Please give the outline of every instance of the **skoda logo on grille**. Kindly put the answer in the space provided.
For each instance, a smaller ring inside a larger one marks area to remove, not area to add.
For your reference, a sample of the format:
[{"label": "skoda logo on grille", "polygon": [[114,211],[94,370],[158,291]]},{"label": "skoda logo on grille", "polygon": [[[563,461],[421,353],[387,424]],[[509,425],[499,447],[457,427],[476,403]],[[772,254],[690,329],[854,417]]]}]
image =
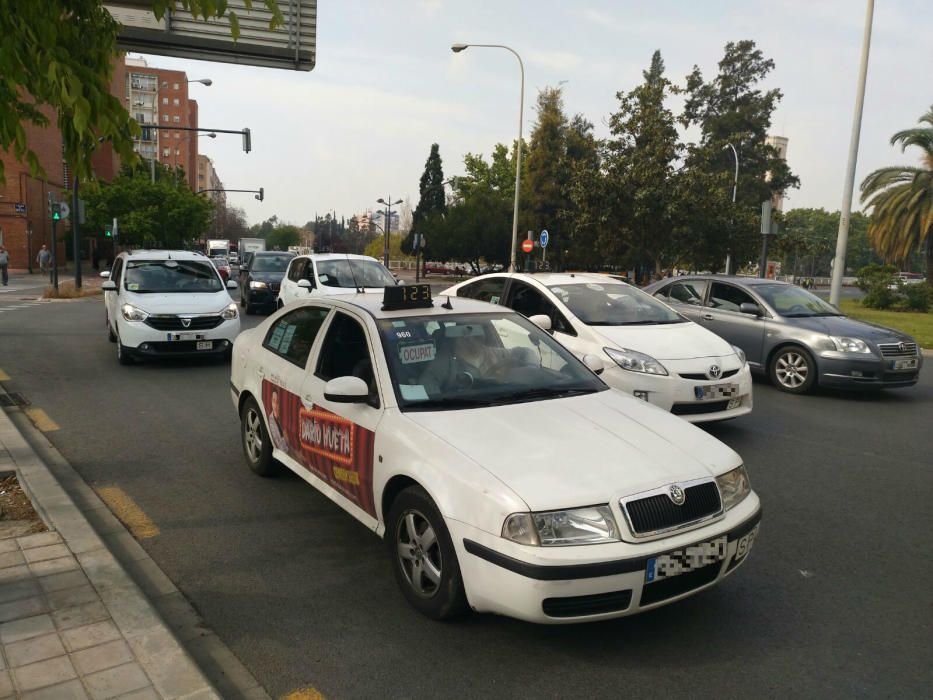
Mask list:
[{"label": "skoda logo on grille", "polygon": [[668,493],[669,497],[674,504],[679,506],[684,504],[686,497],[685,490],[680,486],[675,484],[670,486]]},{"label": "skoda logo on grille", "polygon": [[711,365],[707,372],[707,376],[711,379],[717,379],[721,376],[722,370],[718,365]]},{"label": "skoda logo on grille", "polygon": [[189,318],[181,318],[181,323],[184,328],[189,328],[191,324],[191,319]]}]

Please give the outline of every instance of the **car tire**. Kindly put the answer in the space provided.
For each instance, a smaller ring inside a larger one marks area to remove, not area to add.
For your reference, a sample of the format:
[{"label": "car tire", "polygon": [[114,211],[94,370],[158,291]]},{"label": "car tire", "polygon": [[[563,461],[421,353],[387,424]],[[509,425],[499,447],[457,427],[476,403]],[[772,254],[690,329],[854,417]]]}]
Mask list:
[{"label": "car tire", "polygon": [[385,540],[396,580],[408,602],[421,613],[434,620],[446,620],[464,614],[468,608],[462,577],[453,543],[443,518],[431,497],[419,486],[410,486],[399,493],[390,508],[385,535]]},{"label": "car tire", "polygon": [[108,340],[113,343],[117,342],[117,337],[113,330],[113,328],[110,323],[109,318],[105,318],[108,332]]},{"label": "car tire", "polygon": [[128,347],[124,346],[117,335],[115,340],[116,346],[116,351],[118,363],[125,366],[134,364],[134,358],[131,351]]},{"label": "car tire", "polygon": [[817,367],[812,355],[802,347],[796,346],[785,346],[777,350],[772,357],[769,367],[769,374],[772,384],[780,390],[790,393],[801,394],[809,392],[816,385],[817,375]]},{"label": "car tire", "polygon": [[249,467],[255,474],[267,478],[276,476],[282,472],[283,465],[272,457],[272,444],[258,404],[252,397],[245,402],[241,412],[241,441],[246,461]]}]

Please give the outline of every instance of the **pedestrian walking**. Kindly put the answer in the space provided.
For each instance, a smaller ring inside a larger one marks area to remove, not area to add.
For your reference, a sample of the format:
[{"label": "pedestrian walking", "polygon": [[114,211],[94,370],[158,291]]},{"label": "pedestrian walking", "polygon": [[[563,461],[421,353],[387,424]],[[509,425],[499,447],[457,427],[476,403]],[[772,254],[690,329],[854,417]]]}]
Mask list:
[{"label": "pedestrian walking", "polygon": [[42,273],[47,273],[49,272],[51,257],[51,253],[45,244],[43,244],[37,256],[37,262]]},{"label": "pedestrian walking", "polygon": [[3,286],[8,286],[8,276],[9,254],[6,248],[0,243],[0,280]]}]

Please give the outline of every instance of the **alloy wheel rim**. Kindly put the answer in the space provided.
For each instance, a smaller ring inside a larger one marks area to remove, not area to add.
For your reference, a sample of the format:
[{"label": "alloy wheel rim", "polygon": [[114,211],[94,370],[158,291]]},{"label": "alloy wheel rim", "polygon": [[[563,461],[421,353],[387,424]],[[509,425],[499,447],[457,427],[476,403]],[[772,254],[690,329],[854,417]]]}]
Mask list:
[{"label": "alloy wheel rim", "polygon": [[244,438],[245,446],[248,458],[254,463],[258,462],[261,456],[262,448],[262,441],[260,420],[257,412],[253,409],[248,409],[244,429]]},{"label": "alloy wheel rim", "polygon": [[440,547],[435,531],[429,520],[420,512],[409,508],[399,521],[396,531],[396,545],[398,562],[409,586],[419,597],[430,598],[439,591],[443,568],[443,564]]},{"label": "alloy wheel rim", "polygon": [[787,388],[796,389],[803,385],[807,379],[809,371],[809,367],[807,361],[800,353],[794,352],[787,352],[779,357],[776,363],[775,372],[779,382]]}]

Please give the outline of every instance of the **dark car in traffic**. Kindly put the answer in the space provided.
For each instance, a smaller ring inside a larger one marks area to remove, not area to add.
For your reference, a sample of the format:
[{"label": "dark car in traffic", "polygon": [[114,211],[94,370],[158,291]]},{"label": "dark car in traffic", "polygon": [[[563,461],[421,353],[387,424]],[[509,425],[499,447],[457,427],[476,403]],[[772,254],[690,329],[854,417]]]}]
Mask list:
[{"label": "dark car in traffic", "polygon": [[804,393],[817,386],[860,389],[909,387],[917,383],[923,360],[921,350],[914,338],[900,331],[846,317],[840,310],[799,286],[770,279],[712,275],[699,275],[663,279],[646,287],[645,291],[668,303],[681,314],[707,328],[744,351],[751,370],[767,375],[777,388],[792,393]]},{"label": "dark car in traffic", "polygon": [[295,257],[295,253],[276,251],[259,251],[252,254],[249,264],[241,267],[241,281],[240,304],[245,310],[246,314],[251,314],[261,309],[270,312],[275,309],[277,297],[281,283],[290,261]]}]

